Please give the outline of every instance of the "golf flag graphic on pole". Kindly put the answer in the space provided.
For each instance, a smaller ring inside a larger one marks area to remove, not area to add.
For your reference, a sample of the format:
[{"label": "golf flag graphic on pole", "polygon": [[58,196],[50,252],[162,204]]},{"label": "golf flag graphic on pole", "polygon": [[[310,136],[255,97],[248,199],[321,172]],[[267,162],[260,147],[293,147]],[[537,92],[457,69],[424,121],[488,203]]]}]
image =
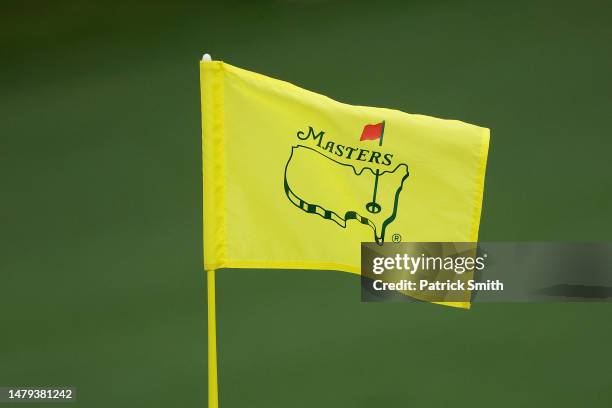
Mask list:
[{"label": "golf flag graphic on pole", "polygon": [[[477,242],[489,139],[489,129],[454,120],[446,120],[389,109],[348,105],[290,84],[217,61],[201,61],[200,66],[202,117],[204,267],[208,274],[209,332],[209,407],[218,407],[217,390],[214,273],[219,268],[249,268],[318,269],[360,273],[360,242],[409,242]],[[469,308],[468,302],[453,302],[451,306]]]},{"label": "golf flag graphic on pole", "polygon": [[361,141],[368,140],[375,140],[380,139],[384,130],[384,121],[375,125],[366,125],[363,130],[361,136],[359,140]]}]

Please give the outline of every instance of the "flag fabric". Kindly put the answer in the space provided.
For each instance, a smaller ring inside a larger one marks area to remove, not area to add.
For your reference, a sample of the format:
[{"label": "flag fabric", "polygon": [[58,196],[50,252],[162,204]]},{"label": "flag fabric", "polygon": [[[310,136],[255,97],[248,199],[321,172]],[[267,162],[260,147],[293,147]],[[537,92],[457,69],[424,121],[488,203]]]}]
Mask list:
[{"label": "flag fabric", "polygon": [[381,138],[383,132],[384,126],[383,122],[373,125],[365,125],[360,138],[359,141],[370,140],[377,140]]},{"label": "flag fabric", "polygon": [[[240,268],[325,269],[360,274],[360,242],[477,242],[489,139],[489,129],[454,120],[446,120],[389,109],[348,105],[288,83],[232,66],[220,61],[201,61],[200,66],[202,115],[204,250],[204,269]],[[379,140],[378,144],[358,142],[360,140]],[[454,306],[469,307],[466,302]]]}]

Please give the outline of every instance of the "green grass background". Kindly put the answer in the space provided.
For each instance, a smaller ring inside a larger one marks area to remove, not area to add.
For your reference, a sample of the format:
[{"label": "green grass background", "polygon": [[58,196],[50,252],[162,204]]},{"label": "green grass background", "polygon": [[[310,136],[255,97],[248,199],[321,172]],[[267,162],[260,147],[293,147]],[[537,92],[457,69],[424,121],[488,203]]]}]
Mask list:
[{"label": "green grass background", "polygon": [[[458,119],[492,128],[480,240],[540,240],[585,241],[611,240],[612,182],[610,176],[611,7],[609,1],[528,1],[231,1],[214,3],[107,1],[4,2],[0,15],[0,385],[70,385],[78,388],[78,407],[205,407],[207,398],[205,281],[201,264],[201,177],[198,61],[204,51],[233,64],[288,81],[347,103],[393,107],[409,112]],[[469,312],[425,304],[361,304],[358,277],[338,272],[246,270],[217,273],[220,407],[524,407],[531,406],[612,407],[611,304],[478,304]]]}]

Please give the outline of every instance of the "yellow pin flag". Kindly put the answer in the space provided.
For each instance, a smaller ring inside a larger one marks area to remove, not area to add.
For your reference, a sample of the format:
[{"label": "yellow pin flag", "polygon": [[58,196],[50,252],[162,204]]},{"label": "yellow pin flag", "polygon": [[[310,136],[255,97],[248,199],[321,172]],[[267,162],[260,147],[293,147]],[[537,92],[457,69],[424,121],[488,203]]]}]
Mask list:
[{"label": "yellow pin flag", "polygon": [[[489,129],[454,120],[446,120],[389,109],[348,105],[285,82],[206,58],[200,63],[202,126],[204,229],[204,266],[209,275],[209,406],[217,407],[216,376],[216,351],[214,329],[214,270],[221,268],[244,268],[321,269],[360,273],[360,242],[477,242],[489,140]],[[452,306],[469,307],[469,303],[455,302]]]}]

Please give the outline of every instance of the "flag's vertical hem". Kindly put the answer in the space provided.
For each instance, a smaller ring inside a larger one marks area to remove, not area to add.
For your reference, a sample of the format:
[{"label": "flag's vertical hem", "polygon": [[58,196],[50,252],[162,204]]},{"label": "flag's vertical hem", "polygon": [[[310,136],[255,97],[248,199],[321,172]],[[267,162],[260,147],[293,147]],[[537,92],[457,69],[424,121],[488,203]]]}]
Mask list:
[{"label": "flag's vertical hem", "polygon": [[[475,177],[475,186],[474,202],[472,220],[472,227],[470,233],[470,242],[478,242],[479,225],[480,223],[485,178],[490,136],[490,129],[483,128],[482,138],[480,149],[478,153],[478,165]],[[472,303],[468,301],[469,302],[432,302],[437,304],[466,309],[470,309]]]},{"label": "flag's vertical hem", "polygon": [[218,384],[217,361],[216,332],[216,310],[215,287],[215,270],[207,270],[207,298],[208,320],[208,408],[218,408]]},{"label": "flag's vertical hem", "polygon": [[475,189],[472,222],[472,229],[470,233],[470,242],[477,242],[478,240],[479,227],[481,215],[483,198],[486,169],[488,154],[490,135],[490,129],[484,128],[482,132],[481,143],[478,159],[479,161],[477,171],[475,177],[475,183],[476,187]]},{"label": "flag's vertical hem", "polygon": [[207,62],[203,60],[200,64],[201,91],[202,97],[202,131],[203,183],[204,253],[204,263],[205,269],[217,269],[224,266],[227,252],[226,221],[225,161],[224,114],[224,67],[222,62],[218,61]]}]

